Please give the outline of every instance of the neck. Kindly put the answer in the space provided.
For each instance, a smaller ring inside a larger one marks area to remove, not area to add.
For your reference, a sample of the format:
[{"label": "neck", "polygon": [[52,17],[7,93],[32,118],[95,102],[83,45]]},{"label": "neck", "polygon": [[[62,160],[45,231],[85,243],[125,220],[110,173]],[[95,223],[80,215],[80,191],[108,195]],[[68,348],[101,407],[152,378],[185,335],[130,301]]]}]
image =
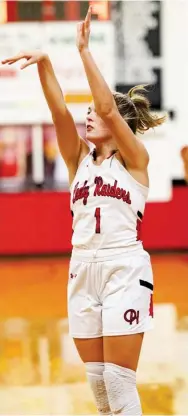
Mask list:
[{"label": "neck", "polygon": [[[95,147],[92,153],[94,162],[95,161],[97,160],[97,157],[101,157],[102,159],[102,155],[98,154],[100,155],[97,154],[97,150]],[[110,157],[117,152],[117,149],[113,149],[115,150],[111,150],[104,158],[105,159]]]},{"label": "neck", "polygon": [[94,152],[95,157],[103,159],[107,159],[106,158],[111,156],[112,155],[116,152],[117,152],[116,143],[113,141],[107,141],[109,142],[99,143],[94,143],[95,147]]}]

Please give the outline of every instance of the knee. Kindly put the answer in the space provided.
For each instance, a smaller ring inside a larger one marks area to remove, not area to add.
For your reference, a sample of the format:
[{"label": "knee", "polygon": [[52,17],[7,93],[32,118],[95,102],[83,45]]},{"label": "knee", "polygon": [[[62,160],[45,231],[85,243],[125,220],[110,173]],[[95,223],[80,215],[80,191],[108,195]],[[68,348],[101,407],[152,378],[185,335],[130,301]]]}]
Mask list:
[{"label": "knee", "polygon": [[106,388],[103,376],[104,370],[104,363],[92,362],[90,362],[85,364],[87,377],[91,387],[94,396],[97,409],[100,415],[111,415],[111,411],[109,406]]},{"label": "knee", "polygon": [[124,414],[128,415],[141,416],[142,412],[138,393],[136,385],[136,375],[135,371],[113,364],[109,363],[105,363],[104,377],[109,403],[112,413],[116,414]]}]

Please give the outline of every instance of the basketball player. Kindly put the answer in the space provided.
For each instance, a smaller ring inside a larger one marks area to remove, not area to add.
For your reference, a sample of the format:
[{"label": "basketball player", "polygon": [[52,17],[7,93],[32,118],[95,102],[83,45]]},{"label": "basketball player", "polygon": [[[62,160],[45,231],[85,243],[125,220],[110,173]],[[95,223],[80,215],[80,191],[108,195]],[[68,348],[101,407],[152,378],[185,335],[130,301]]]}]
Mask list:
[{"label": "basketball player", "polygon": [[[68,287],[68,306],[70,333],[73,337],[80,356],[85,364],[87,376],[93,391],[98,412],[102,415],[119,414],[140,416],[142,412],[136,385],[136,372],[144,333],[152,328],[153,311],[152,306],[153,278],[149,255],[144,251],[139,235],[140,225],[142,221],[149,184],[147,168],[150,159],[142,141],[134,135],[164,123],[164,118],[156,118],[150,113],[149,102],[145,96],[143,87],[135,87],[126,95],[110,91],[97,66],[89,50],[89,40],[91,13],[90,7],[84,22],[78,24],[77,45],[91,90],[93,101],[89,108],[86,121],[87,143],[79,137],[73,119],[65,104],[62,92],[54,73],[49,58],[39,52],[23,53],[2,62],[10,64],[24,58],[28,61],[22,65],[22,69],[37,62],[41,84],[55,125],[60,150],[68,168],[71,193],[71,208],[73,215],[73,246]],[[94,148],[90,150],[88,142],[92,144]]]}]

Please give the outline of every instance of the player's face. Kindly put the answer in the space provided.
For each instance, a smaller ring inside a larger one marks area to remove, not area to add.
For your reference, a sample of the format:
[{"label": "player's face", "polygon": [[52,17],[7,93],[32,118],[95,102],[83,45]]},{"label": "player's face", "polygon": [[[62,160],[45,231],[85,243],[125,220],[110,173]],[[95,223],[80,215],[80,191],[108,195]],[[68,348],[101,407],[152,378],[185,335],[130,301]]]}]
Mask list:
[{"label": "player's face", "polygon": [[110,131],[104,122],[97,114],[94,107],[93,102],[88,109],[88,111],[86,119],[86,139],[92,142],[99,141],[97,140],[101,140],[103,141],[111,138],[111,133]]}]

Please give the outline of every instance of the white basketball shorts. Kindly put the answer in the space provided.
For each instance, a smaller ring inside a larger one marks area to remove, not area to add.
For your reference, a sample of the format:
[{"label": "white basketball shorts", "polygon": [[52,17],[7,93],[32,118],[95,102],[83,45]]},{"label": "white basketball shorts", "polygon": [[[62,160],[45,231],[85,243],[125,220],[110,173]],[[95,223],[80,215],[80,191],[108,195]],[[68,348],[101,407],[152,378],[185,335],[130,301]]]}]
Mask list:
[{"label": "white basketball shorts", "polygon": [[92,338],[106,336],[112,336],[133,334],[145,332],[153,328],[153,277],[149,254],[142,248],[133,248],[124,249],[91,251],[74,249],[70,263],[68,287],[68,305],[69,327],[70,335],[75,338]]}]

